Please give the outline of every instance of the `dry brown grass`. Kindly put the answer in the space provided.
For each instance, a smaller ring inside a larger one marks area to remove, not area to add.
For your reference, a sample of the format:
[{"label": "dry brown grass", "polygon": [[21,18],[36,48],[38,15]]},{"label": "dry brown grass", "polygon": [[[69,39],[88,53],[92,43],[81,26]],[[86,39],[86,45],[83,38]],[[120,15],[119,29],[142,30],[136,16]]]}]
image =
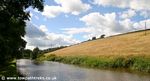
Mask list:
[{"label": "dry brown grass", "polygon": [[147,30],[147,34],[145,37],[144,31],[132,33],[121,35],[111,37],[103,38],[105,39],[100,39],[92,41],[86,42],[76,45],[71,46],[66,48],[55,51],[51,53],[47,53],[46,55],[53,54],[55,54],[59,56],[75,56],[79,55],[94,56],[140,56],[138,55],[142,56],[146,56],[150,57],[150,30]]}]

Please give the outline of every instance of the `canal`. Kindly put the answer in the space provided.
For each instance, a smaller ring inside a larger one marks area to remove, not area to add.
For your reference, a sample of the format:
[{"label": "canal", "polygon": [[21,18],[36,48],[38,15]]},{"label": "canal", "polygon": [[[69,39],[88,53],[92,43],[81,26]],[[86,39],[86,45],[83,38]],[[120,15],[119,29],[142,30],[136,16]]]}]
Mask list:
[{"label": "canal", "polygon": [[72,65],[65,64],[56,62],[45,61],[41,63],[38,63],[28,59],[21,59],[17,60],[17,68],[18,72],[24,76],[25,76],[28,81],[61,81],[150,81],[150,75],[138,73],[134,73],[122,71],[114,71],[108,70],[92,69],[80,67]]}]

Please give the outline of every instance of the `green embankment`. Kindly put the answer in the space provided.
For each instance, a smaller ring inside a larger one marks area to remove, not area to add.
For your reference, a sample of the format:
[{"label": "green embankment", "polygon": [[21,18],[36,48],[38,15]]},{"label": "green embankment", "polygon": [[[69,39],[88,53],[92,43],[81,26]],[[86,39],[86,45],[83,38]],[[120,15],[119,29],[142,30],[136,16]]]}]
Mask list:
[{"label": "green embankment", "polygon": [[61,57],[63,56],[57,56],[53,54],[52,54],[48,56],[43,56],[37,59],[42,61],[43,60],[53,61],[60,62],[64,63],[77,65],[89,67],[96,68],[115,68],[113,69],[119,68],[123,68],[131,70],[145,72],[150,73],[150,58],[145,57],[141,57],[140,55],[140,57],[136,56],[135,58],[135,56],[131,57],[98,57],[82,56],[67,56]]}]

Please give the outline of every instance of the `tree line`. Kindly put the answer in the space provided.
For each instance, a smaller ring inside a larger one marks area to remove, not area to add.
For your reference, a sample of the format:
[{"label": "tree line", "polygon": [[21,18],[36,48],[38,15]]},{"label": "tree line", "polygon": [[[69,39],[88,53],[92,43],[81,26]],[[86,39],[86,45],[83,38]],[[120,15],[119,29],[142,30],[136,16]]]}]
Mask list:
[{"label": "tree line", "polygon": [[20,58],[27,58],[30,59],[28,58],[32,59],[36,59],[36,58],[41,56],[42,55],[46,53],[52,52],[57,50],[60,49],[67,47],[68,46],[62,46],[58,47],[50,48],[42,50],[41,50],[37,47],[32,50],[30,49],[25,49],[23,50],[21,55],[23,56]]}]

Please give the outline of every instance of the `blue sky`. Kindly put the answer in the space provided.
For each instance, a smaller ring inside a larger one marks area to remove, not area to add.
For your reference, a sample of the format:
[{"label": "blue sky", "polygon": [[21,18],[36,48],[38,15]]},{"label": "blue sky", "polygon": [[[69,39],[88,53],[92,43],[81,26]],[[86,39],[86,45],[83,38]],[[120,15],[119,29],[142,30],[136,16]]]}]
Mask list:
[{"label": "blue sky", "polygon": [[30,19],[27,23],[25,40],[27,41],[27,47],[25,48],[32,49],[35,47],[38,47],[42,49],[64,45],[69,45],[79,43],[86,40],[90,39],[95,36],[100,38],[100,35],[104,34],[107,36],[123,33],[139,30],[143,29],[145,21],[147,24],[148,29],[150,26],[150,3],[146,0],[45,0],[44,5],[44,11],[42,12],[37,11],[39,10],[34,9],[30,9],[29,8],[31,17]]}]

